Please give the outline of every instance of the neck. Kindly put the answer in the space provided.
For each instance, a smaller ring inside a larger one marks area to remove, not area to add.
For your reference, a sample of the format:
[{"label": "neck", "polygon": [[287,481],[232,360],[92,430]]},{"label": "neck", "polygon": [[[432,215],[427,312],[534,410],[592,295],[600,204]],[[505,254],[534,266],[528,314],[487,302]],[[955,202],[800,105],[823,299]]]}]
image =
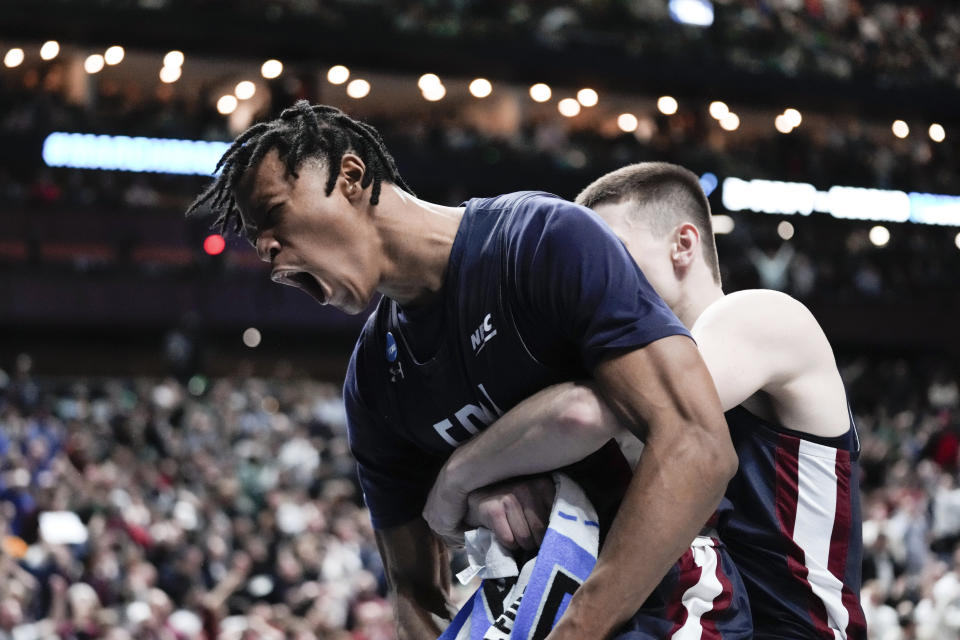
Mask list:
[{"label": "neck", "polygon": [[405,192],[395,185],[384,184],[379,203],[376,207],[374,215],[383,245],[384,266],[378,291],[404,306],[415,306],[427,303],[437,295],[442,287],[454,239],[465,208],[441,206],[421,200]]},{"label": "neck", "polygon": [[720,285],[714,281],[711,274],[705,273],[697,278],[689,278],[684,284],[680,298],[673,308],[678,318],[688,329],[692,328],[705,309],[725,295]]}]

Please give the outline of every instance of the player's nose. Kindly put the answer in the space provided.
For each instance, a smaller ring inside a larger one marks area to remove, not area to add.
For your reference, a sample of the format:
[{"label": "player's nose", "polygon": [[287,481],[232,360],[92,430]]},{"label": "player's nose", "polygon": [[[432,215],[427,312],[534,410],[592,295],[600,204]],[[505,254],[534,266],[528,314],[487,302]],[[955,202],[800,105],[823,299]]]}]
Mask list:
[{"label": "player's nose", "polygon": [[273,261],[276,256],[280,251],[280,244],[270,233],[265,233],[258,236],[255,244],[258,255],[261,260],[268,263]]}]

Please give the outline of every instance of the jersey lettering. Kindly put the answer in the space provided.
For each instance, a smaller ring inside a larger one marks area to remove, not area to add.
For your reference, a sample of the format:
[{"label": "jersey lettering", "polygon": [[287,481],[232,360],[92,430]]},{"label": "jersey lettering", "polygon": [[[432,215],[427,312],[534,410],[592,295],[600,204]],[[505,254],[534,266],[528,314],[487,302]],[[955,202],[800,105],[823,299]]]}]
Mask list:
[{"label": "jersey lettering", "polygon": [[488,313],[484,318],[480,326],[471,336],[471,346],[474,351],[475,355],[479,353],[488,341],[498,334],[493,327],[491,320],[492,314]]},{"label": "jersey lettering", "polygon": [[[488,426],[501,416],[502,412],[492,400],[482,384],[477,386],[485,398],[486,402],[481,401],[479,405],[468,403],[456,412],[452,419],[448,418],[434,424],[433,429],[451,446],[456,447],[468,440],[482,429]],[[458,439],[450,432],[455,429],[467,432],[465,436]]]},{"label": "jersey lettering", "polygon": [[566,609],[572,595],[582,582],[575,576],[568,572],[561,566],[557,565],[551,578],[547,592],[541,603],[541,607],[534,630],[529,640],[543,640],[559,620],[560,616]]}]

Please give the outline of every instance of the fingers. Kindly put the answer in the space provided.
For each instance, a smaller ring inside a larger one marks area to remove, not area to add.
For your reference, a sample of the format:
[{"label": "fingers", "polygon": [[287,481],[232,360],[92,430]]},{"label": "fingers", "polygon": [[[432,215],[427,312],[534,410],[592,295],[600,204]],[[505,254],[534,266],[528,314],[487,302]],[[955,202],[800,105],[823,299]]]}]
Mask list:
[{"label": "fingers", "polygon": [[532,548],[538,548],[542,543],[547,527],[547,519],[542,517],[536,508],[525,506],[523,508],[523,514],[529,528],[532,539]]},{"label": "fingers", "polygon": [[498,485],[474,492],[469,498],[468,522],[472,525],[485,527],[493,532],[500,543],[510,549],[521,548],[527,550],[536,550],[542,541],[547,528],[554,497],[555,489],[552,479],[546,478],[530,479]]},{"label": "fingers", "polygon": [[512,526],[506,512],[503,498],[497,498],[485,504],[481,509],[483,524],[493,531],[496,538],[502,545],[510,549],[517,549],[517,543]]},{"label": "fingers", "polygon": [[462,533],[464,512],[466,507],[464,503],[466,496],[461,500],[445,499],[437,483],[430,492],[422,514],[429,527],[441,537],[446,542],[455,546],[462,546],[463,542]]},{"label": "fingers", "polygon": [[511,530],[515,543],[521,548],[527,550],[532,550],[537,548],[537,544],[531,531],[530,525],[527,521],[527,513],[530,509],[526,508],[521,502],[516,495],[510,495],[504,497],[503,501],[506,518]]}]

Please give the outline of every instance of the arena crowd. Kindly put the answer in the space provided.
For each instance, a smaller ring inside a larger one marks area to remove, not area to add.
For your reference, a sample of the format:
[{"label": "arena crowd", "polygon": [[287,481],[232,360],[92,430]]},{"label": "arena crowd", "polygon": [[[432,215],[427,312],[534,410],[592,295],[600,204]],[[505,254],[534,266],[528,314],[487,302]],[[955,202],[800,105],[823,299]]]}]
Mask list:
[{"label": "arena crowd", "polygon": [[[30,356],[22,355],[0,378],[0,576],[0,636],[3,640],[125,638],[157,640],[260,638],[383,640],[394,637],[382,570],[366,511],[360,501],[353,462],[344,436],[344,414],[336,386],[298,378],[166,379],[46,379],[32,375]],[[863,596],[872,640],[943,640],[960,637],[960,496],[957,477],[960,448],[960,377],[955,365],[941,358],[844,356],[840,361],[863,442],[864,558]]]}]

